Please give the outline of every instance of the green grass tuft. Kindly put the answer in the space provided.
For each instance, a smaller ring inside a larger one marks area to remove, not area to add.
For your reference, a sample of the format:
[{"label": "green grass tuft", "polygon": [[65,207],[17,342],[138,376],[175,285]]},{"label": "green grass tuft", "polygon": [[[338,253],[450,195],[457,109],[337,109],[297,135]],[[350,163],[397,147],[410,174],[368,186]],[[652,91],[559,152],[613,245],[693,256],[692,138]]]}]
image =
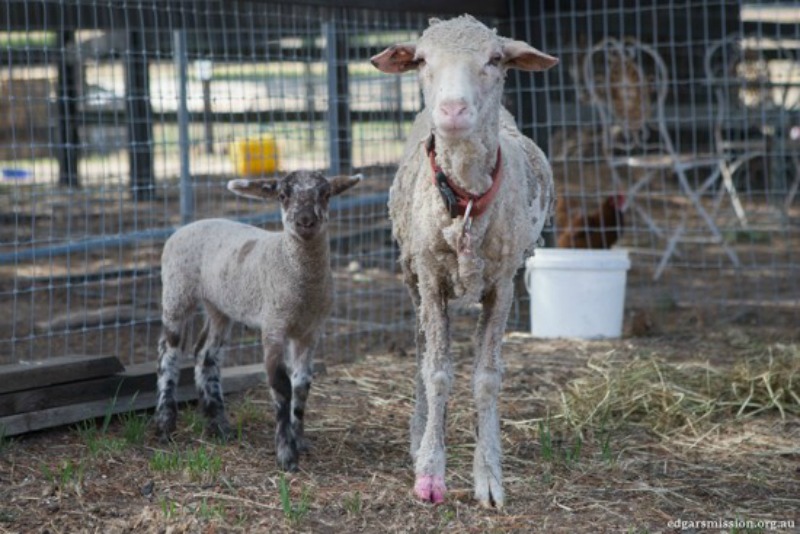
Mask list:
[{"label": "green grass tuft", "polygon": [[358,516],[361,514],[363,505],[362,501],[362,497],[360,491],[356,491],[355,493],[343,496],[343,505],[346,512],[351,515]]},{"label": "green grass tuft", "polygon": [[290,494],[289,485],[284,474],[281,474],[278,485],[280,499],[281,505],[285,520],[292,525],[297,525],[304,519],[308,512],[310,507],[310,500],[307,488],[303,489],[300,500],[296,505],[292,503]]}]

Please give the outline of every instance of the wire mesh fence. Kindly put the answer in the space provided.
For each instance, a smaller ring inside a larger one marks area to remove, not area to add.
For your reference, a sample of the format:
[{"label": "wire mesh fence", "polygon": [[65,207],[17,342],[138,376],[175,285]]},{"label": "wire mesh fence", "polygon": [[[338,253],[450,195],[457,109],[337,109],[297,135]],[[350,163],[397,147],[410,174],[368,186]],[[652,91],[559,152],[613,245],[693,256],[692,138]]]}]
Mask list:
[{"label": "wire mesh fence", "polygon": [[[408,127],[422,104],[415,76],[383,76],[369,64],[369,58],[390,44],[413,39],[426,26],[430,13],[351,8],[329,8],[285,2],[38,2],[0,1],[0,170],[0,299],[6,312],[0,322],[0,364],[72,354],[116,353],[126,363],[154,360],[160,317],[159,255],[164,241],[182,222],[207,217],[228,217],[278,229],[278,205],[244,201],[225,191],[225,182],[246,172],[255,160],[270,175],[310,167],[330,174],[362,171],[367,180],[333,207],[331,234],[337,300],[321,349],[330,358],[350,359],[368,351],[409,346],[414,314],[398,275],[385,202]],[[525,40],[562,60],[548,75],[509,74],[506,102],[520,124],[551,156],[561,201],[551,245],[577,246],[563,236],[587,225],[606,198],[624,194],[624,221],[601,217],[596,234],[618,225],[622,233],[616,245],[630,249],[633,258],[628,287],[628,308],[669,328],[688,324],[711,326],[733,320],[796,323],[800,298],[798,256],[798,154],[800,150],[798,27],[792,11],[718,1],[579,3],[510,1],[486,22],[505,35]],[[227,361],[236,364],[259,360],[257,332],[234,329]],[[510,325],[527,328],[527,298],[521,286]],[[649,63],[630,49],[653,52]]]}]

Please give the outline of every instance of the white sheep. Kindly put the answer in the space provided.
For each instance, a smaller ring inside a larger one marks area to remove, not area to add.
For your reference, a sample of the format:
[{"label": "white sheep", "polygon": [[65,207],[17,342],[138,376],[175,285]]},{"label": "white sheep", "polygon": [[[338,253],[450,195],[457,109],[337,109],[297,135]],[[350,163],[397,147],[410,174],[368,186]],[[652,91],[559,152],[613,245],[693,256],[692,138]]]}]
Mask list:
[{"label": "white sheep", "polygon": [[225,415],[219,368],[220,352],[234,320],[261,331],[265,362],[276,413],[276,455],[280,468],[296,470],[299,451],[304,449],[303,424],[305,406],[312,379],[312,353],[333,304],[333,283],[330,265],[330,249],[327,228],[329,198],[352,187],[361,180],[361,175],[327,178],[320,173],[297,171],[280,180],[272,179],[233,180],[228,183],[228,190],[246,197],[280,200],[284,232],[270,232],[248,225],[221,219],[201,220],[181,228],[166,242],[162,257],[162,311],[163,331],[159,341],[157,427],[162,439],[168,439],[176,426],[177,403],[175,397],[179,373],[178,364],[186,343],[186,325],[195,308],[202,304],[206,317],[205,325],[195,345],[195,381],[202,410],[208,421],[208,430],[225,438],[231,430]]},{"label": "white sheep", "polygon": [[448,303],[455,298],[464,301],[478,300],[483,307],[476,331],[473,390],[477,413],[477,441],[473,461],[474,495],[483,506],[503,507],[504,495],[502,484],[500,428],[497,405],[502,373],[501,343],[513,296],[513,276],[537,243],[543,226],[551,214],[554,200],[552,171],[542,151],[516,128],[512,115],[500,105],[506,71],[511,68],[541,72],[559,61],[522,42],[501,37],[468,14],[448,21],[433,19],[416,44],[406,43],[390,47],[372,58],[372,64],[385,73],[418,70],[426,106],[414,122],[401,163],[390,191],[389,209],[394,235],[401,248],[400,263],[417,312],[417,356],[416,405],[411,421],[411,453],[415,461],[415,494],[424,501],[443,502],[445,491],[445,410],[452,379]]}]

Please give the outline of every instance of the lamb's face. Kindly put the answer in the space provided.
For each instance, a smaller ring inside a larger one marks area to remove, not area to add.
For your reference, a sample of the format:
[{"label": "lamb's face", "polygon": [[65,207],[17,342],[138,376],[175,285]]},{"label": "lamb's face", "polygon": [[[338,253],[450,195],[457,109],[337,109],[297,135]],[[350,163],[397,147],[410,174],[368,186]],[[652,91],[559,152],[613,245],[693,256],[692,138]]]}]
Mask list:
[{"label": "lamb's face", "polygon": [[281,205],[282,218],[285,230],[302,239],[308,240],[313,238],[321,232],[328,219],[328,211],[329,201],[332,194],[332,188],[325,176],[317,172],[309,172],[299,171],[290,174],[281,181],[278,190],[278,199]]},{"label": "lamb's face", "polygon": [[362,175],[333,177],[329,179],[319,172],[307,171],[296,171],[279,180],[273,179],[241,179],[229,181],[227,186],[229,190],[241,196],[264,199],[278,199],[281,205],[281,211],[284,230],[294,236],[303,240],[310,240],[324,231],[328,216],[329,201],[331,197],[340,194],[356,184],[362,179]]},{"label": "lamb's face", "polygon": [[496,124],[506,72],[511,67],[530,71],[544,70],[556,64],[559,60],[537,50],[526,43],[503,38],[472,17],[467,15],[446,21],[433,20],[416,44],[408,43],[392,46],[371,59],[373,65],[385,72],[398,73],[418,69],[426,105],[431,111],[435,130],[438,136],[456,139],[469,136],[480,124]]}]

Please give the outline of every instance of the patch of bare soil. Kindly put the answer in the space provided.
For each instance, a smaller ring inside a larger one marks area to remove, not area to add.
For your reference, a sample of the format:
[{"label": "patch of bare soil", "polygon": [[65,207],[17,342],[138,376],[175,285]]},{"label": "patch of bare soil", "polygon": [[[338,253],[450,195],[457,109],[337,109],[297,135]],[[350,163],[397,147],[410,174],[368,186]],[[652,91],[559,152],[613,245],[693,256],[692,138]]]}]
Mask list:
[{"label": "patch of bare soil", "polygon": [[448,493],[445,504],[435,507],[417,502],[412,496],[413,468],[408,455],[408,419],[412,410],[414,356],[401,353],[371,353],[352,363],[323,367],[315,380],[306,417],[313,450],[301,459],[301,472],[284,476],[275,465],[273,440],[274,420],[266,386],[229,398],[228,409],[240,434],[226,445],[204,439],[193,407],[183,407],[174,446],[164,447],[154,439],[152,424],[139,441],[134,415],[112,421],[104,433],[102,425],[51,431],[3,442],[0,452],[0,532],[18,532],[670,532],[680,531],[682,520],[690,532],[718,532],[709,521],[739,521],[720,530],[728,532],[796,531],[800,522],[800,406],[798,376],[781,376],[781,392],[772,392],[784,410],[764,401],[763,410],[746,410],[737,418],[738,406],[720,406],[704,420],[674,432],[655,431],[648,419],[617,412],[612,421],[575,427],[565,423],[563,400],[577,383],[585,385],[611,362],[620,368],[641,359],[658,358],[664,366],[700,363],[725,371],[745,360],[767,363],[773,355],[799,350],[784,338],[759,330],[736,329],[728,332],[594,342],[536,340],[510,333],[504,346],[506,368],[501,407],[507,501],[503,511],[484,510],[472,500],[473,406],[470,390],[471,353],[462,336],[454,344],[456,378],[448,409]]}]

